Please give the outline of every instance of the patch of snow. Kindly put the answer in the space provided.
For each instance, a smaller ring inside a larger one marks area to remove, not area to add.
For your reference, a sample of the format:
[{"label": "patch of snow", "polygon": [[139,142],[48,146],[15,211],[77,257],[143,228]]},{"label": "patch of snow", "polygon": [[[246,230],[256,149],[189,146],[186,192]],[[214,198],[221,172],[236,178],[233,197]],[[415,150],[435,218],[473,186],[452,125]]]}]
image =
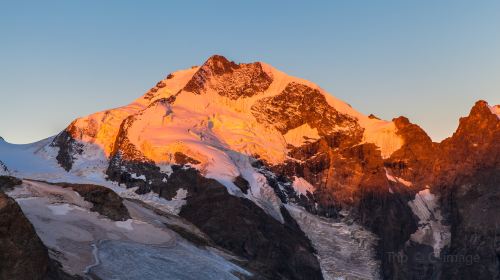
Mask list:
[{"label": "patch of snow", "polygon": [[374,119],[370,119],[364,116],[360,121],[360,125],[364,127],[363,142],[372,143],[379,147],[383,158],[387,158],[391,156],[391,154],[401,148],[404,143],[402,137],[397,134],[397,129],[394,122],[390,122],[382,120]]},{"label": "patch of snow", "polygon": [[49,178],[55,174],[59,174],[66,173],[65,170],[60,167],[54,159],[35,153],[52,142],[53,137],[30,144],[23,144],[21,145],[11,144],[4,141],[0,141],[0,159],[8,169],[11,176],[24,177],[28,176],[30,177]]},{"label": "patch of snow", "polygon": [[[265,176],[255,170],[251,164],[249,156],[234,152],[228,152],[240,175],[249,182],[250,188],[248,194],[244,195],[238,187],[238,195],[243,196],[253,201],[257,205],[261,207],[266,213],[282,223],[285,222],[280,210],[283,204],[269,184]],[[231,180],[231,184],[235,184]]]},{"label": "patch of snow", "polygon": [[397,177],[395,177],[398,182],[408,187],[412,186],[412,182],[404,180],[404,179]]},{"label": "patch of snow", "polygon": [[67,204],[59,204],[55,205],[47,205],[47,207],[51,210],[54,215],[66,215],[74,208]]},{"label": "patch of snow", "polygon": [[290,130],[285,134],[283,136],[285,139],[286,143],[296,147],[299,147],[307,143],[313,142],[318,139],[320,138],[320,137],[316,128],[311,128],[307,123],[295,128]]},{"label": "patch of snow", "polygon": [[153,207],[165,212],[176,215],[179,213],[182,207],[186,202],[184,199],[176,199],[168,200],[161,197],[157,194],[153,192],[148,193],[139,195],[135,192],[138,188],[128,188],[128,189],[115,185],[110,187],[123,198],[136,199],[141,201]]},{"label": "patch of snow", "polygon": [[438,199],[428,188],[417,193],[414,200],[409,202],[408,203],[413,212],[419,219],[419,226],[416,232],[411,235],[411,240],[421,244],[425,244],[434,247],[434,256],[439,257],[442,249],[449,244],[451,236],[449,229],[449,226],[443,225],[443,218],[438,203]]},{"label": "patch of snow", "polygon": [[[109,164],[109,162],[104,152],[101,147],[97,145],[92,143],[88,143],[81,141],[76,140],[80,146],[81,145],[84,152],[82,154],[78,154],[74,155],[74,160],[72,168],[70,173],[75,176],[88,178],[98,176],[98,177],[102,174],[104,174]],[[56,154],[51,158],[55,160]],[[53,149],[53,147],[49,147]]]},{"label": "patch of snow", "polygon": [[389,172],[390,171],[385,168],[384,167],[386,175],[386,176],[388,180],[393,182],[402,184],[408,187],[411,187],[413,185],[412,182],[406,180],[402,178],[396,177],[390,174]]},{"label": "patch of snow", "polygon": [[314,194],[313,193],[315,189],[313,185],[312,185],[307,181],[303,178],[294,176],[294,180],[292,184],[292,186],[296,192],[305,196],[307,195],[307,192]]},{"label": "patch of snow", "polygon": [[167,175],[173,174],[172,173],[173,171],[171,165],[167,164],[157,164],[157,165],[160,169],[161,172]]},{"label": "patch of snow", "polygon": [[375,235],[357,224],[348,224],[338,221],[317,216],[309,213],[301,207],[287,204],[286,208],[310,240],[317,251],[317,255],[321,268],[325,280],[344,279],[378,279],[380,264],[376,257],[375,247],[378,240]]},{"label": "patch of snow", "polygon": [[131,176],[133,179],[143,180],[146,181],[146,179],[145,175],[140,175],[139,177],[136,173],[132,173]]},{"label": "patch of snow", "polygon": [[500,105],[496,105],[492,106],[489,106],[489,108],[493,114],[497,115],[497,116],[500,120]]},{"label": "patch of snow", "polygon": [[131,219],[129,219],[125,221],[116,221],[115,223],[117,227],[125,229],[130,231],[134,230],[133,225],[132,227],[133,220]]},{"label": "patch of snow", "polygon": [[181,188],[177,190],[176,195],[172,200],[185,200],[187,196],[188,192],[188,191],[182,188]]},{"label": "patch of snow", "polygon": [[[187,203],[186,199],[188,194],[188,191],[184,189],[181,188],[177,190],[176,195],[170,200],[166,200],[164,199],[160,202],[163,209],[167,208],[169,210],[165,212],[167,212],[175,215],[179,214],[183,206]],[[149,195],[157,196],[156,195],[156,194],[150,193]]]},{"label": "patch of snow", "polygon": [[388,170],[386,168],[385,171],[387,179],[393,182],[396,182],[397,184],[398,181],[394,176],[390,175]]}]

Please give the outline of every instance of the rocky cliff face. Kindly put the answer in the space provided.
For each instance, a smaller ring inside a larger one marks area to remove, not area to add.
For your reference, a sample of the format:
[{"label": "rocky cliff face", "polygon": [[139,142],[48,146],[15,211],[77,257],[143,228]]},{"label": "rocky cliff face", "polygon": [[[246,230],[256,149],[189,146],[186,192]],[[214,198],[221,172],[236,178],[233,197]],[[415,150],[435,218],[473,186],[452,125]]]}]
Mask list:
[{"label": "rocky cliff face", "polygon": [[[275,173],[287,176],[301,176],[315,186],[315,190],[303,204],[311,212],[332,217],[347,215],[369,228],[379,236],[378,253],[382,262],[381,273],[385,279],[448,279],[468,275],[463,278],[493,279],[498,277],[497,218],[492,216],[498,206],[496,200],[500,170],[499,153],[500,149],[499,118],[484,101],[478,101],[468,116],[461,119],[459,127],[453,136],[440,143],[433,143],[424,131],[404,117],[394,119],[398,134],[404,139],[404,144],[388,158],[383,159],[373,144],[360,144],[358,139],[339,134],[332,134],[313,143],[291,150],[289,156],[294,159],[272,167]],[[440,201],[422,201],[423,211],[414,204],[424,194],[436,195]],[[431,215],[430,219],[424,221],[425,215]],[[436,245],[440,251],[436,254]]]},{"label": "rocky cliff face", "polygon": [[360,144],[360,138],[353,138],[343,134],[337,133],[321,139],[314,143],[292,150],[290,154],[295,160],[291,160],[282,165],[272,167],[275,172],[287,176],[298,176],[302,177],[315,186],[315,190],[304,203],[308,210],[319,215],[330,217],[353,219],[368,228],[380,238],[377,248],[378,257],[381,261],[381,274],[384,279],[398,279],[398,271],[402,265],[394,262],[395,256],[404,250],[405,244],[416,230],[418,221],[408,204],[415,194],[414,188],[389,180],[387,174],[387,164],[374,144]]},{"label": "rocky cliff face", "polygon": [[261,99],[253,105],[251,109],[253,114],[259,122],[275,126],[277,130],[284,134],[293,129],[308,123],[310,127],[318,130],[319,135],[329,135],[336,131],[341,130],[345,132],[356,134],[354,137],[362,135],[362,130],[354,117],[339,112],[327,102],[325,96],[317,89],[312,88],[306,85],[294,82],[290,82],[284,89],[284,90],[275,96]]},{"label": "rocky cliff face", "polygon": [[442,142],[439,156],[434,167],[436,178],[434,190],[442,196],[442,204],[450,226],[451,238],[450,245],[445,255],[450,257],[444,261],[443,277],[452,278],[458,277],[482,279],[500,279],[499,242],[500,234],[498,227],[500,220],[498,216],[500,176],[500,120],[497,115],[493,114],[487,103],[479,100],[472,109],[468,117],[461,118],[459,126],[453,136]]},{"label": "rocky cliff face", "polygon": [[[459,127],[453,136],[440,143],[432,143],[422,130],[404,120],[396,122],[407,142],[386,161],[386,166],[393,174],[413,182],[411,189],[420,190],[424,187],[430,187],[430,191],[439,197],[439,201],[428,203],[436,203],[436,208],[428,213],[435,215],[426,222],[438,221],[443,214],[443,227],[424,226],[425,230],[417,231],[412,237],[427,230],[423,236],[428,239],[412,238],[401,252],[408,258],[408,262],[399,263],[394,270],[394,275],[405,278],[448,279],[454,278],[473,279],[495,279],[499,277],[498,245],[496,241],[498,237],[498,220],[494,213],[499,206],[497,202],[500,168],[500,120],[485,101],[477,101],[468,116],[460,119]],[[441,252],[436,254],[437,240],[441,242]]]},{"label": "rocky cliff face", "polygon": [[[179,168],[172,175],[165,190],[174,190],[178,188],[188,188],[188,194],[187,203],[181,210],[179,215],[196,225],[203,231],[218,245],[248,260],[250,268],[269,279],[322,279],[319,263],[314,255],[315,251],[309,241],[285,208],[280,209],[284,219],[283,224],[268,215],[250,200],[233,196],[228,193],[225,187],[216,181],[204,178],[192,169],[183,169]],[[221,230],[229,225],[230,229]]]},{"label": "rocky cliff face", "polygon": [[243,97],[250,97],[262,93],[270,86],[272,79],[264,70],[261,63],[237,64],[228,60],[222,56],[215,55],[210,58],[193,76],[184,88],[185,91],[200,94],[210,90],[214,91],[223,96],[233,99],[237,99]]},{"label": "rocky cliff face", "polygon": [[48,254],[47,250],[36,234],[34,229],[30,222],[28,221],[15,201],[0,191],[0,264],[0,279],[43,279],[47,272],[49,263]]}]

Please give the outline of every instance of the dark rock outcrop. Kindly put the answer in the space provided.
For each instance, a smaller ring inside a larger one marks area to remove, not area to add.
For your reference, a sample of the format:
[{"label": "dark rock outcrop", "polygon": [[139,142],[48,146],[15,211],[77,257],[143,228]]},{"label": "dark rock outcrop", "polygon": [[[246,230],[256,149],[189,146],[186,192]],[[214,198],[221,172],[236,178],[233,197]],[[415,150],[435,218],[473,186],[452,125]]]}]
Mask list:
[{"label": "dark rock outcrop", "polygon": [[200,164],[200,161],[199,161],[188,156],[180,152],[175,152],[174,157],[175,162],[180,165],[191,164],[195,165]]},{"label": "dark rock outcrop", "polygon": [[417,228],[417,221],[408,205],[408,201],[412,198],[412,193],[403,188],[399,188],[392,193],[370,189],[363,189],[360,194],[360,200],[356,207],[357,216],[358,221],[369,229],[379,237],[379,241],[377,245],[376,250],[378,257],[381,261],[381,275],[383,279],[421,279],[412,277],[406,278],[401,276],[401,271],[406,269],[408,265],[407,260],[400,261],[397,256],[403,254],[405,258],[410,258],[408,252],[404,251],[406,242],[410,239],[411,234],[415,232]]},{"label": "dark rock outcrop", "polygon": [[82,280],[86,279],[81,276],[77,275],[73,275],[68,273],[64,271],[62,265],[57,261],[53,259],[49,259],[49,264],[47,273],[44,279],[45,280]]},{"label": "dark rock outcrop", "polygon": [[478,171],[471,176],[457,177],[453,184],[440,191],[442,202],[450,225],[451,241],[449,246],[441,258],[443,264],[442,279],[500,279],[500,217],[497,212],[500,207],[500,168]]},{"label": "dark rock outcrop", "polygon": [[230,195],[225,187],[213,179],[203,178],[195,169],[177,169],[168,180],[169,187],[174,188],[182,187],[188,189],[187,204],[181,209],[180,216],[193,223],[210,237],[217,245],[230,251],[237,255],[249,260],[249,267],[259,272],[270,279],[322,279],[319,263],[314,255],[314,249],[299,227],[284,208],[281,211],[286,223],[282,224],[267,214],[250,200]]},{"label": "dark rock outcrop", "polygon": [[236,177],[233,182],[243,193],[247,194],[250,187],[249,182],[240,175]]},{"label": "dark rock outcrop", "polygon": [[241,97],[250,97],[262,93],[269,87],[272,82],[272,78],[264,70],[260,62],[245,64],[243,63],[239,64],[229,61],[224,56],[214,55],[207,60],[193,76],[184,88],[185,91],[192,92],[196,94],[201,94],[207,90],[212,90],[223,96],[233,99],[237,99]]},{"label": "dark rock outcrop", "polygon": [[402,178],[413,183],[413,185],[420,189],[428,183],[429,176],[432,172],[432,168],[438,147],[438,144],[433,142],[426,132],[417,125],[412,123],[405,117],[398,117],[393,120],[397,129],[397,134],[403,138],[404,143],[400,149],[396,151],[387,159],[384,162],[385,167],[391,171],[391,173],[400,178]]},{"label": "dark rock outcrop", "polygon": [[[82,145],[75,140],[72,135],[70,130],[65,130],[57,135],[54,139],[51,144],[52,147],[58,147],[59,149],[58,153],[56,158],[60,166],[64,168],[66,171],[70,171],[72,169],[76,154],[77,155],[82,154],[83,150]],[[69,128],[75,127],[70,125]]]},{"label": "dark rock outcrop", "polygon": [[123,199],[110,189],[102,186],[89,184],[56,183],[53,184],[60,186],[64,188],[70,188],[82,196],[86,201],[90,202],[94,205],[90,210],[98,213],[109,218],[110,219],[116,221],[123,221],[131,218],[129,213],[127,209],[123,203]]},{"label": "dark rock outcrop", "polygon": [[444,185],[453,183],[455,177],[459,175],[472,177],[474,172],[494,168],[498,168],[500,160],[499,156],[500,152],[500,120],[497,115],[493,114],[485,101],[478,101],[471,110],[469,116],[460,119],[459,126],[453,136],[442,141],[439,145],[439,153],[436,157],[436,161],[433,167],[433,171],[435,179],[435,184]]},{"label": "dark rock outcrop", "polygon": [[13,279],[27,279],[31,280],[44,278],[48,270],[49,262],[48,252],[42,242],[37,235],[32,225],[24,215],[20,208],[14,200],[0,191],[0,279],[8,280]]},{"label": "dark rock outcrop", "polygon": [[500,119],[490,111],[486,102],[478,101],[472,109],[468,117],[461,118],[457,131],[449,138],[440,143],[440,150],[434,166],[435,182],[432,190],[440,195],[442,208],[451,227],[451,242],[442,259],[443,265],[442,279],[462,278],[467,279],[500,279],[500,218],[498,211],[500,204]]},{"label": "dark rock outcrop", "polygon": [[347,128],[347,131],[357,136],[362,136],[362,130],[356,120],[348,115],[342,114],[329,105],[324,95],[318,90],[302,84],[291,81],[282,92],[275,96],[261,99],[256,102],[252,107],[252,113],[259,122],[271,125],[284,134],[288,131],[307,123],[313,128],[317,129],[320,135],[331,135],[338,127]]},{"label": "dark rock outcrop", "polygon": [[22,181],[19,179],[15,177],[9,176],[0,176],[0,192],[3,192],[11,190],[14,187],[18,185],[22,184]]},{"label": "dark rock outcrop", "polygon": [[6,165],[0,160],[0,172],[3,174],[9,174],[9,171]]}]

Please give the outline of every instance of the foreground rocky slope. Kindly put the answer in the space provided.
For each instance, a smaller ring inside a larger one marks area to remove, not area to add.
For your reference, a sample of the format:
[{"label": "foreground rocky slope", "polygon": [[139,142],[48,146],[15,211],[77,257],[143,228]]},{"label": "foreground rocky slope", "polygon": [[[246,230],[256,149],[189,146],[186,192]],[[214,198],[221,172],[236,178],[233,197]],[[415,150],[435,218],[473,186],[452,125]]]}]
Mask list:
[{"label": "foreground rocky slope", "polygon": [[47,250],[36,234],[34,228],[24,215],[19,207],[13,199],[0,192],[0,242],[1,246],[0,251],[0,279],[43,279],[43,276],[47,273],[49,262]]},{"label": "foreground rocky slope", "polygon": [[[142,276],[151,279],[196,279],[196,275],[204,275],[208,279],[237,279],[259,274],[250,272],[234,263],[239,259],[216,246],[194,226],[178,217],[159,212],[154,212],[135,201],[123,201],[116,209],[126,208],[130,218],[125,221],[115,221],[95,211],[95,204],[87,201],[71,188],[64,184],[47,183],[27,180],[18,181],[20,184],[8,190],[7,207],[2,208],[2,266],[0,279],[137,279]],[[196,240],[195,245],[187,240]],[[94,189],[105,187],[93,186]],[[7,196],[2,193],[2,200]]]},{"label": "foreground rocky slope", "polygon": [[500,122],[498,117],[484,101],[479,101],[472,109],[469,117],[461,119],[457,130],[452,137],[442,142],[439,156],[436,160],[435,169],[436,174],[435,192],[441,195],[441,202],[450,225],[451,239],[447,254],[451,256],[466,256],[466,260],[452,261],[446,261],[443,266],[443,277],[453,278],[457,277],[487,279],[500,279],[500,254],[498,225],[500,224],[500,219],[498,215],[500,178]]},{"label": "foreground rocky slope", "polygon": [[[92,210],[119,222],[137,216],[130,210],[140,206],[121,207],[122,200],[98,185],[104,185],[125,197],[189,223],[192,233],[180,230],[190,242],[211,244],[238,258],[236,262],[255,279],[333,279],[339,277],[358,279],[494,279],[500,277],[496,228],[498,204],[500,123],[498,106],[490,107],[485,101],[477,101],[468,117],[462,118],[455,134],[441,143],[433,143],[425,131],[402,116],[388,121],[363,115],[310,82],[289,76],[261,62],[236,64],[220,56],[212,56],[201,66],[172,73],[131,104],[77,119],[57,136],[25,147],[16,147],[0,143],[2,155],[14,155],[33,164],[25,166],[8,156],[0,157],[4,171],[24,177],[54,182],[74,182],[55,185],[71,188],[95,206]],[[103,251],[113,255],[125,248],[143,253],[143,247],[103,242]],[[110,265],[95,270],[106,276],[112,270]],[[111,207],[102,206],[106,201]]]},{"label": "foreground rocky slope", "polygon": [[62,280],[81,279],[78,277],[69,275],[61,269],[60,264],[49,258],[48,250],[42,242],[36,232],[33,226],[23,213],[16,201],[3,192],[8,191],[21,184],[21,180],[14,177],[6,176],[0,176],[0,275],[0,279],[29,279]]}]

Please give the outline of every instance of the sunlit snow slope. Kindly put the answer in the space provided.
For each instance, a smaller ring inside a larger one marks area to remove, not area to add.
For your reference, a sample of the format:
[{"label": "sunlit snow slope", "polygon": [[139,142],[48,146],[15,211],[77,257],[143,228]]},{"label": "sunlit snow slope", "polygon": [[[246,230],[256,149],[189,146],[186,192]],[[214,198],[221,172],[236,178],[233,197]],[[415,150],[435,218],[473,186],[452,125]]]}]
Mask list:
[{"label": "sunlit snow slope", "polygon": [[[264,63],[234,64],[219,56],[213,56],[202,66],[172,73],[140,98],[126,106],[93,114],[76,120],[67,129],[73,138],[82,142],[95,144],[102,148],[106,156],[110,157],[125,138],[144,156],[158,164],[171,163],[176,152],[181,152],[201,162],[199,167],[209,173],[226,174],[232,177],[238,173],[225,151],[230,150],[249,155],[256,155],[271,163],[278,163],[287,159],[287,147],[299,146],[307,141],[314,141],[320,135],[333,131],[351,130],[360,127],[363,131],[363,141],[378,144],[384,156],[388,156],[402,145],[402,139],[397,135],[394,123],[367,117],[356,111],[347,104],[333,97],[314,84],[288,75]],[[282,94],[292,83],[302,86],[307,90],[299,98],[304,102],[318,102],[326,111],[307,115],[302,110],[311,108],[295,106],[292,99],[296,97]],[[276,122],[270,123],[268,118],[263,121],[262,116],[272,116],[273,111],[279,112],[284,109],[291,119],[280,119],[281,116],[272,117]],[[315,118],[332,114],[339,114],[328,123],[318,123]],[[316,92],[322,95],[314,99]],[[124,130],[125,122],[128,127]],[[326,125],[330,131],[326,131]]]}]

